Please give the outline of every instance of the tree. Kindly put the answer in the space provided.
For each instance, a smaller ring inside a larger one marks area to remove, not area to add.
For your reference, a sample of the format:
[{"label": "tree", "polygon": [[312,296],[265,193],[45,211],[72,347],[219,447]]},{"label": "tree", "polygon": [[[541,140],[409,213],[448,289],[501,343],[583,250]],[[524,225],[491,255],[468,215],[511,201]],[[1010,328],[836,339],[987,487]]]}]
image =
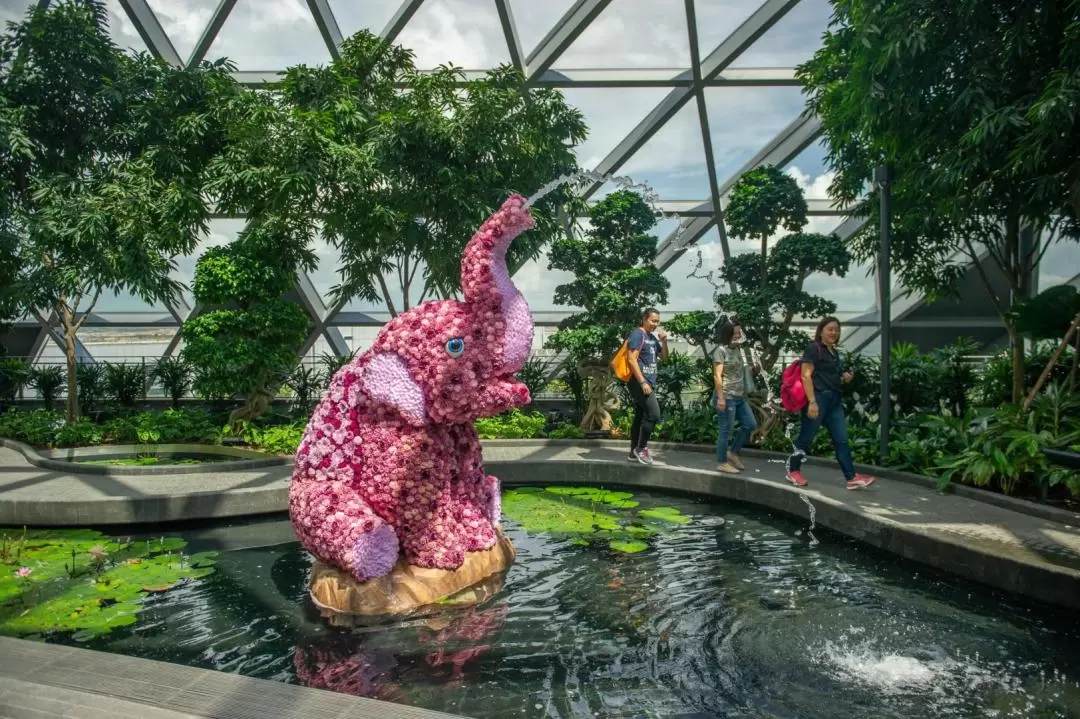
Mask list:
[{"label": "tree", "polygon": [[[320,155],[310,157],[309,166],[318,168],[320,218],[325,238],[341,251],[341,282],[333,290],[333,302],[340,305],[354,298],[384,302],[392,316],[430,297],[457,293],[460,257],[475,228],[513,192],[529,193],[554,178],[578,170],[573,148],[587,133],[580,112],[567,106],[558,90],[526,87],[524,75],[510,67],[498,68],[482,79],[466,82],[461,71],[447,66],[425,74],[416,70],[412,53],[363,30],[342,43],[340,58],[321,68],[291,67],[280,86],[284,103],[297,111],[298,120],[329,138]],[[560,188],[535,206],[536,228],[514,242],[508,259],[511,272],[538,255],[540,248],[563,230],[553,210],[571,200],[570,188]],[[401,290],[402,307],[394,301],[394,279]]]},{"label": "tree", "polygon": [[173,68],[144,54],[126,55],[109,40],[104,2],[68,0],[43,11],[35,8],[0,41],[0,107],[5,145],[0,150],[4,216],[0,222],[8,241],[15,243],[19,269],[17,292],[24,309],[55,313],[63,332],[67,362],[67,419],[74,422],[79,412],[76,384],[76,336],[103,291],[128,291],[147,302],[173,302],[179,286],[169,275],[176,255],[190,253],[208,224],[209,210],[202,195],[203,173],[225,139],[217,109],[239,89],[225,64],[207,64],[191,69]]},{"label": "tree", "polygon": [[287,223],[263,217],[252,222],[231,245],[209,249],[196,263],[193,286],[196,303],[210,309],[185,321],[182,332],[185,344],[181,356],[196,368],[194,390],[205,397],[226,398],[240,395],[245,398],[244,405],[230,413],[229,422],[233,431],[239,435],[243,424],[264,414],[275,395],[275,390],[298,360],[298,352],[308,333],[310,320],[300,305],[284,298],[294,285],[296,266],[289,252],[278,252],[278,248],[292,246],[297,233]]},{"label": "tree", "polygon": [[[741,176],[732,189],[731,201],[725,213],[726,228],[732,237],[760,242],[760,253],[735,254],[719,269],[719,278],[728,285],[719,284],[714,298],[718,312],[739,319],[749,339],[761,347],[760,362],[763,370],[769,373],[783,351],[801,352],[810,338],[803,332],[790,329],[795,317],[818,318],[835,313],[835,303],[805,292],[804,285],[808,275],[818,273],[843,278],[852,259],[838,235],[801,232],[807,223],[807,204],[796,181],[776,167],[764,166]],[[781,227],[789,232],[769,248],[768,242]]]},{"label": "tree", "polygon": [[[1008,309],[1013,302],[1030,297],[1032,273],[1056,232],[1075,231],[1075,192],[1080,162],[1080,144],[1077,139],[1078,30],[1075,1],[1015,3],[1000,0],[936,3],[929,0],[834,0],[835,22],[815,56],[797,70],[812,109],[821,117],[828,146],[828,164],[836,174],[829,192],[852,214],[871,214],[877,202],[877,187],[863,195],[875,165],[888,164],[894,168],[892,262],[903,285],[932,297],[954,292],[967,264],[977,271],[1013,343],[1013,399],[1018,402],[1023,390],[1023,342]],[[872,224],[853,237],[849,245],[858,260],[870,259],[877,251],[876,229]],[[981,262],[986,257],[1008,280],[1012,297],[998,297]],[[1031,226],[1037,234],[1030,246],[1022,240],[1022,228]]]},{"label": "tree", "polygon": [[[561,322],[558,330],[548,338],[546,346],[567,352],[571,360],[590,375],[594,388],[591,405],[582,424],[586,428],[607,429],[611,419],[603,408],[610,379],[609,362],[629,331],[638,325],[644,308],[666,304],[669,283],[654,264],[658,238],[647,233],[658,223],[656,216],[641,196],[631,191],[621,190],[610,194],[591,207],[589,213],[590,227],[581,238],[561,237],[551,245],[548,268],[572,272],[575,280],[555,287],[555,304],[585,308]],[[597,418],[597,423],[586,423],[593,417]]]}]

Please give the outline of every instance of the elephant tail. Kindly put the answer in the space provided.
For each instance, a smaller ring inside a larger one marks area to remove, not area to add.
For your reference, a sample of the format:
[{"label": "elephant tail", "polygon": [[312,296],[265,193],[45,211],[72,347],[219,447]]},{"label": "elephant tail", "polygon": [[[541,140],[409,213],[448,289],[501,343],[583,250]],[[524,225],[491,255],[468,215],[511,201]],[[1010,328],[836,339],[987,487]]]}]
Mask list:
[{"label": "elephant tail", "polygon": [[392,570],[399,556],[399,541],[394,529],[376,514],[369,505],[346,481],[299,481],[294,477],[290,487],[289,513],[294,530],[302,545],[316,557],[345,571],[361,582],[386,575]]}]

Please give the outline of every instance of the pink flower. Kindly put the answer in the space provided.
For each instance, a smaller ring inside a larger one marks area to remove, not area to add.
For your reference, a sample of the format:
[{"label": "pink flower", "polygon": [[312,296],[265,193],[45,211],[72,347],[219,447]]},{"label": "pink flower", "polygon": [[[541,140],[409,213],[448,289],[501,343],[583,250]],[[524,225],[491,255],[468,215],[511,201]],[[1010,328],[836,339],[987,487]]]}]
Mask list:
[{"label": "pink flower", "polygon": [[20,567],[15,573],[16,576],[20,578],[25,578],[29,577],[32,572],[32,569],[28,567]]}]

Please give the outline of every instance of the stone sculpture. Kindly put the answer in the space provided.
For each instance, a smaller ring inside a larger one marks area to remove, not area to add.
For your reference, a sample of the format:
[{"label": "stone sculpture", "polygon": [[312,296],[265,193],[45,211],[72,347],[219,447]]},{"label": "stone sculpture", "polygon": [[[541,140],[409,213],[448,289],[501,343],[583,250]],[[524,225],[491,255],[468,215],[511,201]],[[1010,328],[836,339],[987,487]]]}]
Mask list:
[{"label": "stone sculpture", "polygon": [[514,237],[535,225],[524,198],[514,194],[480,228],[468,243],[461,261],[462,300],[429,301],[399,315],[383,327],[371,348],[338,370],[314,413],[298,449],[290,490],[290,518],[300,542],[318,559],[311,594],[324,609],[363,614],[399,613],[455,593],[504,569],[513,559],[513,548],[499,533],[500,482],[485,473],[474,420],[528,404],[530,391],[512,375],[521,369],[532,347],[533,327],[529,307],[510,279],[505,255]]}]

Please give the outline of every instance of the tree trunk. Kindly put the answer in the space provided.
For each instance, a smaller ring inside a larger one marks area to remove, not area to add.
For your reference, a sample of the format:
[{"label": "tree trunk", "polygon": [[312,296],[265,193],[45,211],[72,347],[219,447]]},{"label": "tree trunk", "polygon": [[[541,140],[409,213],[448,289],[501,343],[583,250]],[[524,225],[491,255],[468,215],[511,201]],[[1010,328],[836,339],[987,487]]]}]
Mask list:
[{"label": "tree trunk", "polygon": [[73,316],[66,304],[61,303],[59,315],[61,319],[64,335],[67,376],[67,400],[66,404],[67,422],[72,423],[76,422],[79,416],[79,410],[77,378],[76,343],[77,326],[75,326]]}]

